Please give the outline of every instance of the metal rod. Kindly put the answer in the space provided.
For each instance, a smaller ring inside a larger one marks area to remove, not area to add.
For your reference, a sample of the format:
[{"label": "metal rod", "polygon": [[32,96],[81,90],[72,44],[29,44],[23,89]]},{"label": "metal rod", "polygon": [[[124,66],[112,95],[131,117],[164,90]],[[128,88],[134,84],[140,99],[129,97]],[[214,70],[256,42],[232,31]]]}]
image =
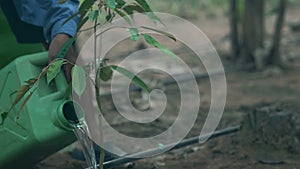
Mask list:
[{"label": "metal rod", "polygon": [[[104,163],[104,168],[108,168],[119,165],[139,160],[144,158],[136,158],[139,157],[150,157],[155,155],[156,154],[165,150],[169,150],[169,151],[177,149],[188,146],[193,144],[200,143],[198,142],[208,137],[210,135],[204,135],[200,137],[198,136],[182,140],[181,142],[168,145],[166,145],[162,148],[151,149],[146,151],[136,153],[129,155],[125,157],[121,157],[116,159],[105,162]],[[240,128],[240,126],[232,126],[234,127],[230,127],[216,131],[212,134],[211,135],[209,139],[211,139],[230,134],[237,132]],[[87,168],[85,169],[89,169],[91,168]]]}]

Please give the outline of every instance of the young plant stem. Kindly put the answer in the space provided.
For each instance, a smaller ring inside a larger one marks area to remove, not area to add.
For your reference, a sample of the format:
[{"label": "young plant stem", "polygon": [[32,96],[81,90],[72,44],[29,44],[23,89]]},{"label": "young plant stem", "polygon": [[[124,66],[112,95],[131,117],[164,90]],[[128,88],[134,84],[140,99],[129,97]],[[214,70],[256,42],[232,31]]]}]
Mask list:
[{"label": "young plant stem", "polygon": [[103,169],[103,166],[105,155],[104,149],[101,147],[103,144],[103,135],[102,124],[101,105],[100,88],[100,79],[97,77],[99,77],[100,69],[100,67],[97,71],[96,76],[96,82],[95,89],[96,95],[96,99],[99,111],[100,111],[99,116],[100,133],[100,152],[99,165],[99,169]]},{"label": "young plant stem", "polygon": [[[100,91],[100,80],[98,77],[98,71],[100,74],[100,64],[98,63],[97,54],[97,34],[96,36],[97,27],[98,23],[96,18],[94,25],[94,33],[93,31],[94,39],[94,56],[95,72],[96,77],[95,78],[95,83],[96,99],[98,107],[100,112],[99,113],[98,119],[99,123],[100,136],[100,146],[99,144],[100,150],[99,167],[99,169],[103,169],[103,166],[105,154],[104,150],[101,146],[103,145],[103,138],[102,121],[101,108]],[[101,2],[100,0],[99,9],[100,11]]]}]

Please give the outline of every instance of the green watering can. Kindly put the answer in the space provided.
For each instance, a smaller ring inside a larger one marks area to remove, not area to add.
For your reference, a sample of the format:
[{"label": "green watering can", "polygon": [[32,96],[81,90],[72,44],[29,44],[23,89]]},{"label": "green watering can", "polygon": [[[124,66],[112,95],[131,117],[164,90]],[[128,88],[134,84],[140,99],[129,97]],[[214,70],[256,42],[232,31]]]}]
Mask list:
[{"label": "green watering can", "polygon": [[[39,86],[30,99],[26,104],[20,113],[19,119],[16,121],[22,102],[26,96],[8,113],[8,116],[0,127],[0,169],[24,169],[29,168],[41,160],[76,141],[76,138],[72,131],[83,119],[83,112],[78,118],[73,105],[79,105],[65,99],[65,93],[68,86],[62,70],[52,83],[48,85],[44,76],[40,81]],[[25,84],[26,80],[37,77],[48,62],[47,52],[23,56],[18,58],[0,71],[0,112],[8,111],[14,100],[20,87]]]}]

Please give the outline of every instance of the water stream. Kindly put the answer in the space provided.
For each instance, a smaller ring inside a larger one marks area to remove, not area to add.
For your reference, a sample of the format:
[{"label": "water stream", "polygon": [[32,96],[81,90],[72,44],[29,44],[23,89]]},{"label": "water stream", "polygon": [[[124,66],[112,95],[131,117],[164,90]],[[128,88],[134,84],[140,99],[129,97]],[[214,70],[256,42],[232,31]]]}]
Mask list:
[{"label": "water stream", "polygon": [[95,155],[94,150],[93,142],[90,137],[90,133],[87,125],[86,122],[83,122],[74,129],[74,133],[76,136],[82,147],[82,150],[87,164],[89,168],[90,169],[97,169],[97,163]]}]

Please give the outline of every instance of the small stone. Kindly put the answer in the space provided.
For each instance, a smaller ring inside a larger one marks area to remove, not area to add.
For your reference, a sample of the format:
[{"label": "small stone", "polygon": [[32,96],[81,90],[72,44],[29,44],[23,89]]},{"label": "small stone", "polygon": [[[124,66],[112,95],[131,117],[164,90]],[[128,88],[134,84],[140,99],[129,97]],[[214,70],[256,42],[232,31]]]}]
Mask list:
[{"label": "small stone", "polygon": [[194,152],[198,152],[196,151],[200,150],[200,147],[191,147],[191,150]]},{"label": "small stone", "polygon": [[274,165],[278,165],[286,163],[284,161],[280,159],[276,159],[267,157],[268,158],[264,157],[261,157],[263,158],[259,158],[257,159],[259,163],[260,162],[262,164]]},{"label": "small stone", "polygon": [[161,167],[167,165],[163,162],[156,161],[155,164],[156,166],[160,166]]},{"label": "small stone", "polygon": [[125,164],[124,163],[124,167],[128,169],[130,169],[134,168],[135,164],[134,162],[129,162]]}]

